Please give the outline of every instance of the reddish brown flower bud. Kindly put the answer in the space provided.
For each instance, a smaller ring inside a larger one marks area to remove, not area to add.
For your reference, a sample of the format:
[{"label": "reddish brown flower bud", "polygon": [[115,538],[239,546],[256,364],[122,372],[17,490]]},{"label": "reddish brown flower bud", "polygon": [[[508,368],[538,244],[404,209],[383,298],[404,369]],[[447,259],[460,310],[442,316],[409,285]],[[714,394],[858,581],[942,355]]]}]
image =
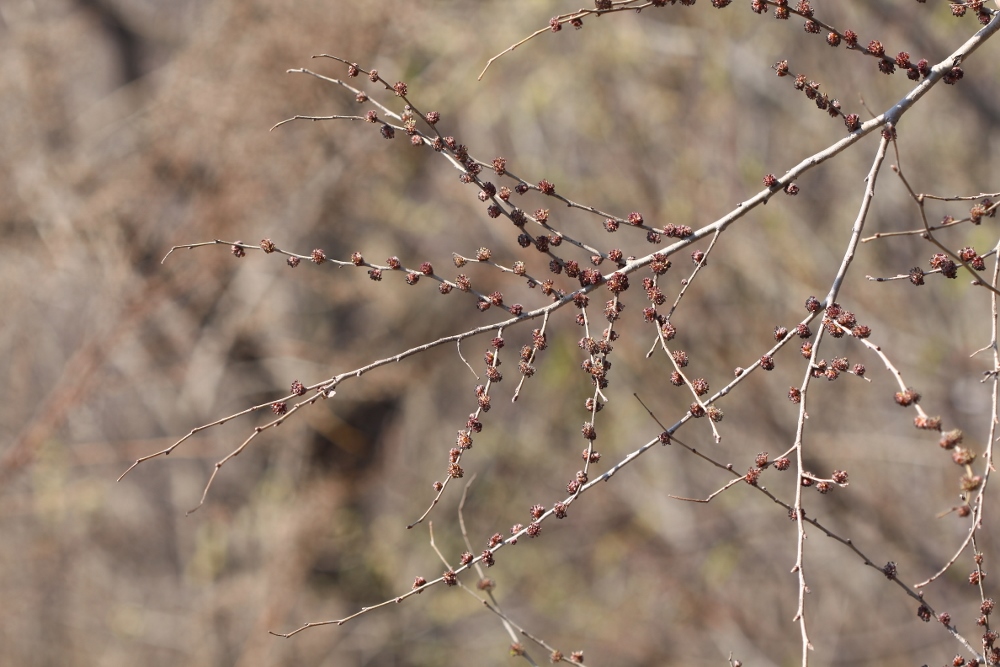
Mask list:
[{"label": "reddish brown flower bud", "polygon": [[975,461],[976,456],[975,452],[963,447],[954,447],[952,451],[952,458],[955,464],[963,466],[968,465]]},{"label": "reddish brown flower bud", "polygon": [[914,419],[914,424],[916,428],[924,430],[931,430],[940,431],[941,427],[941,417],[931,417],[919,416]]},{"label": "reddish brown flower bud", "polygon": [[955,429],[950,431],[943,433],[939,442],[940,447],[947,449],[952,449],[963,441],[963,433],[960,429]]},{"label": "reddish brown flower bud", "polygon": [[911,389],[906,389],[905,391],[897,392],[894,397],[896,402],[901,406],[905,407],[919,402],[920,396],[918,393]]},{"label": "reddish brown flower bud", "polygon": [[629,285],[629,281],[627,275],[619,272],[616,272],[607,278],[607,286],[609,290],[616,294],[618,294],[628,289]]}]

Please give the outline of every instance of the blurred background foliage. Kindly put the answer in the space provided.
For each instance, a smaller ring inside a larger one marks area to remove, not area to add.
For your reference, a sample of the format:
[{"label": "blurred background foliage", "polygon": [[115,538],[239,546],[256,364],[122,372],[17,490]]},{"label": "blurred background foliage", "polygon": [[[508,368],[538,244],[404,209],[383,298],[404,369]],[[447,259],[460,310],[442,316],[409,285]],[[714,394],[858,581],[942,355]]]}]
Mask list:
[{"label": "blurred background foliage", "polygon": [[[285,394],[292,379],[310,384],[420,343],[498,319],[458,292],[442,297],[428,279],[408,288],[397,275],[374,284],[363,271],[305,264],[293,271],[278,257],[252,253],[238,261],[223,247],[176,253],[160,265],[169,246],[218,238],[255,243],[268,236],[282,248],[346,259],[356,249],[375,263],[397,254],[409,267],[427,261],[452,278],[451,255],[489,247],[502,265],[524,257],[540,276],[546,264],[516,247],[512,225],[492,219],[440,155],[379,137],[376,126],[347,122],[272,124],[291,115],[358,113],[347,92],[285,69],[305,67],[339,78],[345,68],[309,56],[332,52],[409,84],[409,96],[482,160],[504,155],[511,170],[532,183],[546,177],[568,198],[623,215],[639,210],[651,224],[706,225],[760,189],[764,173],[780,174],[846,132],[768,68],[783,58],[864,119],[885,109],[912,87],[902,74],[884,77],[869,58],[829,47],[791,22],[753,15],[743,2],[718,12],[708,2],[586,20],[582,30],[543,35],[500,59],[477,83],[487,59],[576,5],[553,1],[6,0],[0,6],[0,205],[1,373],[8,378],[0,412],[0,665],[506,665],[512,660],[500,621],[462,591],[438,588],[340,627],[316,628],[285,641],[267,633],[345,615],[408,590],[416,574],[432,579],[443,570],[422,527],[404,530],[428,505],[458,430],[475,407],[475,379],[450,345],[368,374],[260,439],[223,468],[203,508],[189,516],[214,465],[267,416],[246,418],[209,430],[115,482],[132,460],[166,446],[199,424]],[[782,510],[741,484],[705,506],[667,496],[705,497],[729,478],[678,448],[657,448],[572,506],[568,520],[547,522],[539,539],[501,550],[490,573],[505,611],[565,653],[583,649],[588,665],[723,664],[730,652],[750,665],[797,663],[795,529]],[[867,364],[872,383],[851,377],[812,386],[807,459],[813,472],[849,471],[852,486],[826,496],[807,494],[807,511],[849,536],[876,562],[893,560],[907,583],[925,579],[952,555],[968,529],[956,516],[935,517],[958,502],[958,468],[891,398],[896,388],[875,357],[850,340],[825,341],[825,354]],[[771,346],[773,327],[799,322],[807,295],[824,296],[842,255],[878,139],[874,136],[801,179],[798,198],[779,196],[728,230],[674,317],[692,372],[719,388]],[[579,465],[588,381],[580,371],[579,330],[567,309],[552,318],[538,371],[512,406],[516,353],[538,322],[508,330],[507,373],[464,466],[472,485],[465,515],[476,551],[491,534],[528,521],[528,507],[558,501]],[[865,275],[895,275],[926,263],[934,248],[913,236],[864,244],[841,296],[948,428],[961,427],[979,452],[990,424],[989,386],[977,382],[991,361],[969,354],[989,342],[988,293],[960,280],[874,284]],[[960,650],[941,627],[917,621],[914,602],[840,546],[811,529],[807,549],[814,665],[941,665]],[[901,163],[915,189],[947,196],[997,190],[1000,59],[992,42],[967,62],[961,85],[935,88],[899,125]],[[644,359],[653,337],[641,323],[637,275],[612,359],[610,403],[598,420],[599,472],[660,431],[630,394],[636,391],[667,424],[681,416],[691,398],[671,385],[662,355]],[[743,471],[761,450],[777,456],[792,444],[797,410],[785,396],[803,374],[802,359],[789,347],[770,374],[759,373],[723,402],[722,443],[713,444],[707,423],[687,426],[680,437]],[[979,28],[974,19],[954,20],[944,2],[870,1],[815,3],[824,21],[935,63]],[[650,248],[639,234],[603,232],[600,220],[529,193],[522,208],[549,207],[556,227],[604,248],[644,255]],[[967,557],[927,595],[975,640],[979,601],[964,579],[972,564]],[[920,220],[897,177],[884,170],[869,231],[915,229]],[[480,290],[535,308],[546,300],[485,266],[463,268]],[[464,548],[455,518],[460,486],[455,483],[433,514],[437,542],[453,563]],[[996,222],[941,234],[954,247],[992,248]],[[769,470],[762,483],[791,500],[795,479]],[[690,268],[683,251],[665,283],[671,297]],[[480,373],[486,338],[464,343],[462,353]],[[931,217],[966,215],[968,205],[931,204]],[[996,555],[996,536],[986,533],[978,549]]]}]

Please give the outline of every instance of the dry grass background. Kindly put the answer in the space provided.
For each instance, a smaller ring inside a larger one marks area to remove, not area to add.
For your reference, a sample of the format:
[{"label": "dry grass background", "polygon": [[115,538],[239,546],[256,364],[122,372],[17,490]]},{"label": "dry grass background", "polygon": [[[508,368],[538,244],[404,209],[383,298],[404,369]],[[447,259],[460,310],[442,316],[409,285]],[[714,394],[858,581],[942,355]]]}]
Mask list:
[{"label": "dry grass background", "polygon": [[[255,243],[266,235],[285,248],[344,259],[356,249],[378,262],[393,253],[412,266],[489,246],[504,263],[515,256],[509,224],[496,223],[438,155],[381,139],[369,124],[303,123],[267,129],[292,114],[352,113],[357,106],[340,91],[285,69],[305,66],[340,77],[341,69],[308,56],[334,52],[408,83],[412,99],[443,114],[442,126],[484,160],[500,155],[529,180],[550,179],[564,195],[616,212],[700,227],[756,191],[765,172],[779,173],[845,133],[767,68],[785,57],[855,112],[884,110],[910,87],[904,76],[885,77],[859,55],[830,50],[798,27],[753,15],[742,3],[720,12],[706,4],[588,20],[583,30],[544,36],[501,59],[478,84],[474,78],[490,56],[574,5],[546,0],[325,2],[280,0],[5,0],[0,7],[0,299],[0,374],[7,378],[0,418],[0,665],[508,665],[508,641],[497,619],[461,591],[436,589],[340,627],[317,628],[285,641],[266,634],[349,613],[405,591],[417,574],[435,578],[441,569],[423,528],[404,530],[429,502],[457,430],[474,407],[474,380],[451,347],[369,374],[261,439],[223,469],[203,509],[188,517],[214,462],[244,438],[255,421],[239,421],[209,431],[114,483],[133,459],[162,448],[194,426],[284,393],[293,378],[309,384],[424,341],[491,320],[460,295],[326,266],[290,268],[258,252],[238,261],[221,248],[162,255],[174,244],[221,238]],[[548,522],[540,539],[499,552],[492,576],[506,611],[565,652],[583,648],[591,665],[723,664],[730,651],[749,665],[796,663],[794,524],[752,490],[739,486],[707,506],[671,501],[666,495],[705,496],[727,479],[677,448],[656,450],[575,505],[567,522]],[[921,581],[949,557],[967,530],[957,518],[934,519],[957,501],[956,471],[929,435],[912,430],[912,414],[892,406],[893,383],[857,344],[827,341],[828,349],[869,366],[871,385],[848,378],[813,388],[808,451],[813,470],[848,469],[851,487],[808,499],[810,512],[843,531],[876,561],[897,561],[904,581]],[[729,231],[674,320],[697,370],[716,387],[767,349],[774,325],[798,322],[806,295],[825,295],[847,239],[875,138],[801,179],[802,195],[776,199]],[[982,444],[989,418],[988,386],[976,383],[989,361],[968,355],[989,341],[988,299],[964,279],[922,288],[865,282],[864,274],[893,275],[926,262],[931,246],[910,238],[864,245],[842,298],[874,332],[931,412]],[[514,407],[503,384],[465,468],[476,475],[466,514],[475,545],[525,519],[529,505],[559,500],[578,463],[587,384],[578,370],[577,328],[566,315],[554,319],[540,369]],[[839,546],[812,530],[808,544],[811,623],[816,665],[943,665],[959,648],[938,625],[918,622],[913,602]],[[991,42],[969,62],[959,87],[939,87],[899,125],[904,167],[916,188],[944,195],[996,191],[1000,142],[1000,61]],[[694,424],[681,436],[744,469],[758,451],[783,452],[792,442],[796,411],[784,396],[803,371],[791,353],[778,358],[778,369],[724,402],[723,443],[713,446],[706,424]],[[629,395],[637,390],[666,422],[679,417],[689,399],[667,382],[662,364],[643,361],[648,335],[631,322],[613,358],[612,402],[599,421],[604,462],[614,461],[659,431]],[[829,21],[936,63],[975,30],[973,19],[952,20],[943,4],[872,0],[819,7]],[[884,172],[871,230],[913,229],[919,221],[898,180]],[[969,558],[929,593],[972,636],[978,601],[963,581]],[[438,543],[453,560],[462,549],[452,492],[434,514]],[[606,248],[610,238],[589,218],[551,207],[563,227]],[[537,306],[541,297],[480,269],[472,281]],[[984,252],[996,242],[991,222],[948,238]],[[794,480],[771,473],[767,485],[789,498]],[[612,242],[638,254],[648,245],[622,232]],[[996,554],[996,536],[986,532],[979,549]],[[474,364],[486,342],[462,348]],[[526,329],[507,333],[512,346],[528,339]],[[528,194],[528,210],[550,204]]]}]

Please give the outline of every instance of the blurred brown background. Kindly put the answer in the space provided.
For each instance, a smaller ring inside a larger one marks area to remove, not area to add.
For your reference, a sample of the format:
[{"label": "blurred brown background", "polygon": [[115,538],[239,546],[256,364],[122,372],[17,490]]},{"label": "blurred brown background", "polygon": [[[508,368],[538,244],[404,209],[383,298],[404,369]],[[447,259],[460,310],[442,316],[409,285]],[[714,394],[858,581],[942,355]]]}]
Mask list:
[{"label": "blurred brown background", "polygon": [[[310,55],[335,52],[409,85],[410,97],[483,160],[503,154],[511,170],[533,182],[546,177],[566,196],[624,216],[635,209],[654,224],[706,225],[758,190],[763,173],[779,174],[845,133],[768,68],[782,58],[862,117],[885,110],[912,85],[900,74],[887,78],[859,54],[830,49],[799,26],[753,15],[742,3],[719,12],[708,4],[586,20],[583,30],[544,35],[501,59],[477,82],[487,59],[574,5],[553,1],[67,0],[4,0],[0,7],[0,290],[0,374],[7,378],[0,419],[0,665],[506,665],[509,641],[497,618],[460,590],[438,588],[338,627],[315,628],[286,641],[267,634],[347,614],[406,591],[417,574],[433,579],[444,569],[430,548],[426,527],[404,530],[428,505],[458,430],[475,406],[474,379],[451,345],[371,373],[262,437],[222,469],[203,509],[188,517],[214,465],[267,416],[247,417],[203,433],[114,483],[133,459],[163,448],[198,425],[284,394],[294,378],[310,384],[428,340],[500,319],[457,292],[442,298],[428,279],[410,288],[396,275],[374,284],[362,271],[304,264],[293,271],[277,256],[232,257],[224,246],[164,255],[174,243],[271,237],[282,248],[345,259],[356,249],[377,263],[390,255],[452,275],[451,254],[488,246],[501,264],[524,257],[539,276],[545,264],[516,247],[510,223],[493,220],[441,156],[379,137],[375,125],[342,122],[271,125],[291,115],[358,113],[350,94],[286,69],[304,66],[339,78],[345,69]],[[729,478],[678,448],[657,448],[573,506],[566,522],[547,521],[540,539],[501,550],[491,572],[501,604],[519,623],[564,651],[584,649],[588,665],[723,664],[731,652],[749,665],[797,664],[795,530],[781,509],[741,484],[706,506],[670,500],[668,494],[705,497]],[[957,517],[934,518],[957,503],[957,468],[891,399],[895,387],[876,359],[851,341],[827,341],[826,353],[868,365],[871,384],[849,377],[813,386],[807,460],[817,475],[848,469],[851,487],[807,498],[809,512],[851,537],[875,562],[895,561],[909,584],[924,579],[951,556],[968,528]],[[718,387],[769,348],[774,325],[798,322],[806,296],[825,295],[842,254],[876,142],[873,137],[801,180],[798,198],[778,197],[728,231],[674,318],[693,373]],[[582,402],[589,393],[571,312],[550,322],[549,345],[514,406],[515,354],[537,323],[508,331],[507,373],[464,466],[473,483],[465,515],[475,548],[527,518],[532,503],[553,504],[580,465]],[[905,273],[935,252],[926,242],[907,237],[863,245],[842,296],[947,428],[960,427],[980,452],[989,422],[989,386],[977,382],[992,360],[968,355],[989,342],[988,298],[967,280],[872,284],[863,276]],[[845,549],[813,530],[807,545],[813,665],[944,665],[960,648],[939,625],[918,622],[914,603]],[[917,190],[952,195],[996,191],[1000,140],[997,44],[989,43],[967,63],[962,84],[937,89],[899,125],[903,168]],[[599,472],[659,432],[631,395],[634,390],[668,423],[682,415],[690,397],[669,385],[663,357],[643,358],[653,339],[641,323],[637,275],[613,359],[609,406],[598,419]],[[724,401],[723,443],[713,444],[706,423],[685,427],[683,438],[743,471],[758,452],[783,453],[793,441],[796,409],[784,396],[804,370],[791,348],[773,373],[753,379]],[[817,8],[833,24],[937,63],[975,31],[975,19],[953,20],[944,3],[873,0]],[[625,230],[610,238],[595,220],[529,194],[523,208],[550,207],[558,228],[601,247],[648,253],[644,239]],[[967,557],[927,594],[975,642],[979,599],[963,581],[972,564]],[[914,229],[919,219],[897,178],[884,170],[870,231]],[[455,518],[458,483],[432,515],[438,544],[453,562],[464,548]],[[476,287],[535,308],[544,297],[483,267],[466,268]],[[952,247],[992,248],[995,222],[942,236]],[[686,251],[676,257],[665,291],[672,298],[689,268]],[[790,500],[795,480],[769,470],[762,482]],[[481,372],[486,338],[463,344],[463,355]],[[931,207],[932,218],[968,211],[964,205]],[[977,547],[993,558],[997,538],[985,533]]]}]

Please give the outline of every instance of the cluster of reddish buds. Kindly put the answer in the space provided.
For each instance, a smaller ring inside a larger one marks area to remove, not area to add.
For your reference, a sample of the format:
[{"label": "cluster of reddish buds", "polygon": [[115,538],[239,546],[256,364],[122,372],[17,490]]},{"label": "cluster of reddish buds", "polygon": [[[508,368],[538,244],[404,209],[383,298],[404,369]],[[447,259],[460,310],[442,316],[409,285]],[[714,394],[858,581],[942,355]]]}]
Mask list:
[{"label": "cluster of reddish buds", "polygon": [[988,198],[984,198],[981,202],[976,204],[971,207],[969,217],[970,221],[977,226],[981,223],[982,217],[987,216],[992,218],[996,216],[996,210],[997,206]]},{"label": "cluster of reddish buds", "polygon": [[678,225],[668,224],[663,228],[662,233],[666,236],[672,238],[684,239],[693,235],[693,230],[690,226],[684,225]]},{"label": "cluster of reddish buds", "polygon": [[[865,339],[871,336],[871,329],[866,325],[858,324],[855,316],[852,312],[845,310],[836,302],[828,306],[824,314],[823,323],[824,328],[831,337],[842,338],[847,331],[856,338]],[[846,358],[836,369],[839,372],[847,371]],[[862,376],[865,368],[861,365],[860,369]],[[807,309],[812,306],[807,302]]]},{"label": "cluster of reddish buds", "polygon": [[[870,41],[867,47],[860,46],[858,36],[853,30],[847,30],[842,34],[831,30],[826,37],[827,44],[836,48],[843,42],[849,49],[861,51],[878,59],[879,70],[886,74],[893,74],[897,67],[907,70],[907,76],[913,81],[930,74],[930,66],[926,60],[920,60],[917,64],[912,63],[908,52],[899,52],[894,58],[888,55],[883,44],[877,40]],[[795,12],[806,19],[804,30],[811,34],[820,34],[822,25],[814,19],[814,11],[807,0],[799,0]],[[786,2],[779,2],[774,14],[778,18],[788,18],[788,9],[783,7]],[[767,3],[755,1],[753,9],[758,13],[765,11]]]},{"label": "cluster of reddish buds", "polygon": [[962,443],[964,436],[963,431],[956,429],[943,433],[939,442],[940,447],[944,449],[953,449],[958,445]]},{"label": "cluster of reddish buds", "polygon": [[[778,178],[772,174],[768,174],[763,177],[763,184],[768,188],[772,190],[776,189],[780,184]],[[783,187],[783,191],[790,196],[794,196],[798,194],[800,190],[798,185],[790,182]]]},{"label": "cluster of reddish buds", "polygon": [[992,17],[990,11],[986,9],[984,0],[971,0],[967,2],[953,2],[951,5],[951,10],[954,17],[962,17],[966,15],[967,9],[971,9],[976,13],[978,21],[983,25],[988,24]]},{"label": "cluster of reddish buds", "polygon": [[[832,118],[842,116],[849,131],[854,131],[860,127],[860,120],[857,114],[844,114],[841,108],[841,103],[836,99],[832,99],[826,94],[819,91],[820,86],[818,82],[809,80],[802,73],[794,76],[793,88],[803,93],[808,99],[813,101],[818,109],[825,112]],[[772,67],[778,76],[783,77],[792,75],[787,60],[776,62]],[[772,174],[765,178],[766,187],[773,188],[778,181]]]},{"label": "cluster of reddish buds", "polygon": [[932,617],[932,613],[930,609],[926,605],[922,604],[918,608],[917,615],[921,620],[925,622],[929,622]]},{"label": "cluster of reddish buds", "polygon": [[855,365],[854,369],[849,370],[849,361],[844,357],[836,357],[830,363],[823,359],[817,361],[811,372],[813,378],[825,377],[831,381],[836,380],[842,372],[852,372],[860,376],[864,375],[865,369],[863,365],[859,364]]},{"label": "cluster of reddish buds", "polygon": [[952,279],[957,278],[957,265],[952,259],[943,253],[937,253],[931,257],[929,263],[932,269],[939,272],[947,278]]},{"label": "cluster of reddish buds", "polygon": [[952,458],[954,463],[961,466],[966,466],[971,464],[975,460],[976,456],[975,452],[963,447],[955,447],[952,451]]},{"label": "cluster of reddish buds", "polygon": [[616,272],[607,278],[607,288],[616,295],[627,290],[629,286],[628,276],[624,273]]},{"label": "cluster of reddish buds", "polygon": [[985,271],[985,260],[971,247],[964,247],[958,253],[959,258],[968,264],[977,271]]},{"label": "cluster of reddish buds", "polygon": [[920,395],[912,389],[908,389],[898,392],[894,396],[895,402],[899,405],[905,407],[918,403],[920,399]]},{"label": "cluster of reddish buds", "polygon": [[816,479],[812,473],[805,471],[800,479],[801,487],[815,487],[819,493],[826,494],[835,489],[834,484],[843,487],[848,486],[848,476],[846,472],[838,470],[833,473],[831,480]]}]

